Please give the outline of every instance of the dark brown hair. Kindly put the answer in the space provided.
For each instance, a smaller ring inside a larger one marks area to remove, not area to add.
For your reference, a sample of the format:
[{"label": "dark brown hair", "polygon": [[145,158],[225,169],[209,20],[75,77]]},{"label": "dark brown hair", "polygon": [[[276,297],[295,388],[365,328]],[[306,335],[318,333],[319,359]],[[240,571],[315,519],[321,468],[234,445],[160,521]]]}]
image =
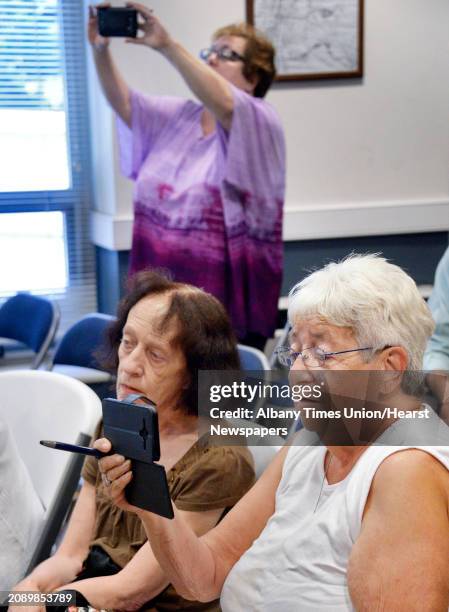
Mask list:
[{"label": "dark brown hair", "polygon": [[101,360],[104,366],[115,373],[119,364],[118,351],[123,332],[130,310],[142,299],[149,296],[166,294],[171,298],[167,312],[160,322],[158,328],[161,333],[165,332],[173,322],[177,328],[177,333],[171,344],[179,347],[185,356],[190,383],[188,388],[183,391],[181,402],[187,414],[196,415],[198,398],[198,370],[238,370],[240,366],[237,348],[237,342],[227,314],[222,304],[213,296],[191,285],[172,281],[167,272],[152,269],[139,272],[130,278],[127,283],[127,293],[118,305],[117,321],[108,328],[104,350]]},{"label": "dark brown hair", "polygon": [[243,55],[244,59],[243,74],[248,81],[256,78],[257,82],[253,96],[263,98],[271,85],[276,74],[275,63],[275,48],[269,39],[261,32],[252,25],[245,23],[239,23],[226,26],[219,29],[214,33],[213,38],[215,40],[223,36],[237,36],[246,40],[246,47]]}]

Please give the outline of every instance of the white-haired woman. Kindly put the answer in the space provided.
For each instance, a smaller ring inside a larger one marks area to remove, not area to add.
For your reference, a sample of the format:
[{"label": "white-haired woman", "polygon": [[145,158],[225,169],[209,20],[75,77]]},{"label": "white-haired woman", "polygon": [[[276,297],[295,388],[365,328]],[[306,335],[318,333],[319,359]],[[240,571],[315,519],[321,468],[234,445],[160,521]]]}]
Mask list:
[{"label": "white-haired woman", "polygon": [[[140,516],[159,562],[179,592],[186,597],[206,601],[221,595],[221,608],[226,612],[241,610],[271,610],[286,612],[329,610],[448,610],[449,602],[449,449],[433,446],[338,445],[329,440],[326,445],[287,447],[281,450],[260,479],[218,526],[199,539],[177,517],[172,521],[132,508]],[[293,377],[328,376],[343,394],[348,392],[346,375],[385,374],[383,384],[369,390],[372,403],[403,407],[419,419],[428,413],[413,394],[419,379],[401,375],[412,368],[419,369],[427,340],[433,329],[432,318],[411,277],[379,256],[353,256],[313,273],[293,289],[288,314],[292,325],[291,346],[285,349],[283,358],[290,366]],[[116,456],[101,459],[101,468],[113,482],[111,493],[118,505],[127,508],[123,490],[132,475]],[[390,418],[376,431],[398,429],[402,424]],[[110,447],[106,440],[95,442],[104,451]]]}]

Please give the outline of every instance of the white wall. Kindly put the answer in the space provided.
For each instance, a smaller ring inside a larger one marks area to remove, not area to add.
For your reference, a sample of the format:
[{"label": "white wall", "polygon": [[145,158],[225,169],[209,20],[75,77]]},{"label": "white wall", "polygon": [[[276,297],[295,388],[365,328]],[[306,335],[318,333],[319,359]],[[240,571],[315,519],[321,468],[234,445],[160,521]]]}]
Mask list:
[{"label": "white wall", "polygon": [[[286,132],[288,157],[286,211],[284,227],[284,239],[312,238],[427,231],[449,229],[449,38],[448,34],[449,4],[446,0],[365,0],[365,77],[361,80],[276,84],[267,99],[278,109]],[[91,78],[92,96],[95,113],[92,129],[95,162],[96,208],[101,214],[94,215],[94,238],[97,243],[108,248],[129,249],[132,219],[131,184],[120,176],[118,168],[112,118],[99,96],[96,78]],[[244,0],[229,0],[225,3],[202,0],[152,0],[151,5],[170,31],[194,53],[208,44],[210,33],[223,24],[244,19]],[[119,68],[131,86],[149,93],[188,96],[189,92],[179,76],[158,54],[149,49],[126,44],[121,40],[113,40],[112,49]]]}]

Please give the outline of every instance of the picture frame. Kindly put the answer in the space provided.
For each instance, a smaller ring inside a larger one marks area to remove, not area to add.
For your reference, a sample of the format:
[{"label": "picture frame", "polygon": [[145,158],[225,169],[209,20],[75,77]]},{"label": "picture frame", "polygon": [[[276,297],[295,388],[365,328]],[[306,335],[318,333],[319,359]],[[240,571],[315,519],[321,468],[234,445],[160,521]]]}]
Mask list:
[{"label": "picture frame", "polygon": [[364,0],[246,0],[246,13],[247,23],[254,25],[268,36],[276,48],[277,81],[286,81],[353,78],[361,78],[363,74],[363,42],[364,38],[363,25]]}]

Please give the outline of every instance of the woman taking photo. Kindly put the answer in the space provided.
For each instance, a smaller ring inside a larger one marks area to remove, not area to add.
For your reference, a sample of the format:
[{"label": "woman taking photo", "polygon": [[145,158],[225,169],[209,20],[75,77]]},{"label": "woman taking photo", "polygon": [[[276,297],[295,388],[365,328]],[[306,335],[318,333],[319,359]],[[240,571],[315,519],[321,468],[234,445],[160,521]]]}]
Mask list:
[{"label": "woman taking photo", "polygon": [[220,28],[214,35],[212,46],[201,51],[202,61],[193,56],[171,36],[150,9],[141,4],[128,3],[138,11],[140,36],[128,42],[156,50],[177,70],[199,102],[179,98],[146,96],[131,89],[120,74],[111,56],[108,39],[99,36],[95,9],[91,9],[88,30],[98,76],[107,100],[117,115],[122,173],[134,180],[134,220],[130,267],[131,273],[150,265],[169,269],[176,280],[190,283],[212,293],[225,305],[240,341],[263,348],[266,338],[272,335],[275,327],[282,272],[282,211],[284,196],[285,157],[283,131],[276,113],[263,99],[275,75],[273,45],[261,34],[247,23]]}]

